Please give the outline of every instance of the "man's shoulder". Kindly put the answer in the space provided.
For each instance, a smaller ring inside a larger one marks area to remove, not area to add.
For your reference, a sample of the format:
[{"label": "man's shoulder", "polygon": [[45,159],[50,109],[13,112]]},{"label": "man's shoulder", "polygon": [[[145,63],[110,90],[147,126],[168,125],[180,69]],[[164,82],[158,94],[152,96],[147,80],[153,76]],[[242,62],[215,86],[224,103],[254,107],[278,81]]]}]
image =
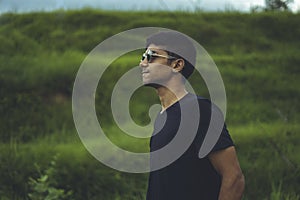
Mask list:
[{"label": "man's shoulder", "polygon": [[197,105],[201,111],[202,110],[204,112],[214,112],[223,115],[223,113],[221,109],[214,103],[209,99],[195,94],[189,93],[185,101],[185,105],[187,105],[187,107],[193,107]]},{"label": "man's shoulder", "polygon": [[210,106],[212,103],[210,99],[209,101],[209,99],[195,94],[189,93],[188,94],[186,99],[185,97],[185,102],[188,103],[190,103],[196,100],[197,102],[200,106],[203,105]]}]

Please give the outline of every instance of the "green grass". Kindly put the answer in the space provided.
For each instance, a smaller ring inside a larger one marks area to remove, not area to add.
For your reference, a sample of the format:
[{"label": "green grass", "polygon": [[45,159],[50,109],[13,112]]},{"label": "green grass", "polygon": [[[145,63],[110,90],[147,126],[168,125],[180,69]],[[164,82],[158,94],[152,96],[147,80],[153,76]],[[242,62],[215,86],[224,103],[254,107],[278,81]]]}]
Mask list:
[{"label": "green grass", "polygon": [[[149,12],[110,12],[87,9],[79,11],[59,11],[47,13],[5,14],[0,15],[0,118],[0,199],[27,199],[29,192],[33,192],[28,183],[30,177],[39,178],[37,166],[44,175],[56,154],[57,160],[51,179],[55,181],[50,187],[72,192],[72,199],[144,199],[147,185],[147,174],[137,174],[121,173],[103,165],[88,153],[77,135],[72,117],[71,95],[75,76],[82,62],[91,50],[103,40],[121,31],[143,26],[158,26],[178,30],[192,37],[204,47],[213,58],[223,78],[227,96],[227,124],[235,142],[242,168],[246,177],[245,199],[295,200],[299,198],[300,191],[299,151],[299,85],[300,43],[299,39],[300,31],[299,26],[300,14],[282,13],[257,13],[253,14],[231,13],[221,13]],[[138,50],[127,54],[114,61],[105,72],[98,85],[96,96],[96,112],[100,122],[111,141],[122,148],[136,152],[147,152],[149,140],[145,139],[137,139],[124,134],[116,125],[111,115],[110,100],[114,86],[120,77],[139,62],[142,50]],[[133,121],[139,125],[146,125],[150,122],[149,109],[152,105],[159,102],[154,90],[147,88],[139,88],[132,96],[129,108]],[[191,81],[195,91],[202,96],[209,97],[207,89],[200,75],[193,74]]]},{"label": "green grass", "polygon": [[[11,198],[14,195],[25,196],[29,189],[27,184],[29,177],[38,177],[36,166],[37,164],[42,172],[46,170],[54,156],[57,155],[57,165],[52,178],[58,183],[54,186],[67,191],[73,191],[74,199],[80,199],[84,198],[95,199],[116,199],[118,196],[122,198],[126,197],[134,199],[134,194],[140,197],[145,195],[147,179],[147,174],[134,174],[122,173],[111,169],[103,165],[88,153],[74,131],[69,133],[57,133],[30,143],[22,144],[13,143],[9,144],[1,144],[2,166],[0,171],[2,179],[1,187],[0,191],[6,191]],[[300,150],[298,142],[300,137],[297,133],[300,125],[280,122],[273,124],[266,124],[257,122],[252,124],[240,126],[233,126],[229,128],[236,145],[241,166],[246,178],[246,184],[245,199],[261,199],[265,198],[269,199],[270,195],[278,191],[280,184],[280,195],[285,196],[299,194],[299,166],[300,160],[296,153]],[[145,141],[123,137],[115,137],[122,141],[117,144],[130,151],[145,149]],[[115,128],[107,131],[117,130]],[[135,149],[130,148],[134,145]],[[115,133],[110,133],[114,136]]]}]

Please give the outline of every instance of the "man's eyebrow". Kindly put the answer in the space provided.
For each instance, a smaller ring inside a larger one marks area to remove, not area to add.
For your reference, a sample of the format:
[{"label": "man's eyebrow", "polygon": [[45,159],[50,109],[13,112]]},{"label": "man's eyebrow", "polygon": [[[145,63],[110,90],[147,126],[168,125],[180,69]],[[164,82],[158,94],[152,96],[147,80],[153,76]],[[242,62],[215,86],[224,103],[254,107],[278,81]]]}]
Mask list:
[{"label": "man's eyebrow", "polygon": [[153,50],[151,48],[150,50],[154,53],[159,53],[168,52],[163,49],[157,49],[157,48]]}]

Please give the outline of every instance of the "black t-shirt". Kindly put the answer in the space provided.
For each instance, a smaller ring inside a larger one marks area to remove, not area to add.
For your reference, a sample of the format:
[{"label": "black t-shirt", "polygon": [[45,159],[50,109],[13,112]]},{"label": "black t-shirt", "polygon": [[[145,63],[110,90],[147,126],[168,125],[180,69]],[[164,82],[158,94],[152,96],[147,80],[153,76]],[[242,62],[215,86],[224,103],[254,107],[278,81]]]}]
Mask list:
[{"label": "black t-shirt", "polygon": [[[147,195],[147,200],[217,200],[221,183],[221,178],[210,162],[207,156],[200,159],[198,154],[204,138],[206,134],[211,117],[211,109],[212,105],[209,100],[188,93],[187,95],[167,109],[164,113],[159,113],[155,121],[154,130],[150,143],[150,151],[152,152],[162,148],[173,140],[179,128],[181,119],[181,111],[184,109],[191,109],[190,104],[191,99],[196,98],[199,106],[200,119],[199,120],[199,126],[197,130],[197,134],[192,141],[191,145],[187,149],[180,157],[169,165],[161,169],[150,172]],[[221,150],[233,145],[233,141],[232,141],[224,123],[221,135],[211,151]]]}]

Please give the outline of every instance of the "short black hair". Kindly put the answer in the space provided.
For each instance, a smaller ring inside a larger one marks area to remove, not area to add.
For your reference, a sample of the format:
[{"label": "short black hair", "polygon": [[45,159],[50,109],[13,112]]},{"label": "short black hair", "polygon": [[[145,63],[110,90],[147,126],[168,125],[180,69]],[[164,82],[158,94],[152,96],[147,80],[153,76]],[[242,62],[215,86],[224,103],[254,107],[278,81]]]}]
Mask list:
[{"label": "short black hair", "polygon": [[185,65],[181,72],[183,76],[187,79],[190,77],[194,70],[196,61],[196,51],[195,47],[192,42],[188,37],[181,33],[176,31],[162,31],[157,33],[156,33],[148,37],[146,43],[146,47],[147,49],[150,44],[158,45],[163,47],[163,50],[166,50],[170,56],[181,58],[185,61]]}]

